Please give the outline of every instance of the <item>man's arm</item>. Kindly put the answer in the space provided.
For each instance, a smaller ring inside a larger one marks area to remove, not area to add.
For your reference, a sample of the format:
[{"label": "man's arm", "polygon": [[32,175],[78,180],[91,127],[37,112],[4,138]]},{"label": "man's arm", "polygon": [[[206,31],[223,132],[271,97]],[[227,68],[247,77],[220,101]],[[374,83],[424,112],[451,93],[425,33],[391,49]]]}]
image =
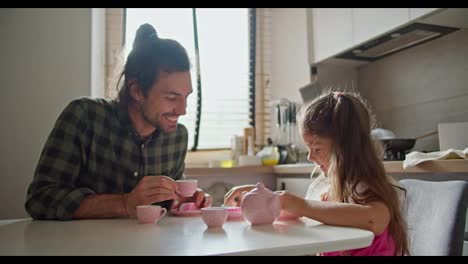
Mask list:
[{"label": "man's arm", "polygon": [[[188,143],[188,132],[185,126],[179,124],[178,129],[181,135],[181,139],[179,143],[181,144],[182,154],[179,159],[175,168],[172,173],[173,175],[173,179],[177,180],[181,179],[185,179],[184,170],[185,172],[185,160],[187,151]],[[195,202],[198,207],[207,207],[211,206],[212,202],[212,197],[201,189],[197,187],[197,190],[192,197],[178,197],[172,205],[173,208],[177,208],[179,206],[183,203],[188,202]]]},{"label": "man's arm", "polygon": [[177,184],[174,180],[166,176],[162,175],[154,176],[146,176],[142,178],[131,192],[126,194],[113,194],[91,195],[82,200],[80,206],[74,213],[73,218],[104,218],[127,217],[135,218],[137,216],[136,207],[139,205],[150,205],[155,203],[169,200],[173,200],[177,198],[176,192]]},{"label": "man's arm", "polygon": [[79,181],[79,177],[87,158],[85,151],[88,138],[86,135],[88,127],[86,121],[88,118],[86,109],[81,105],[79,100],[75,100],[68,105],[60,115],[53,128],[42,151],[38,164],[36,168],[34,178],[28,189],[27,198],[25,205],[26,211],[35,219],[48,219],[67,220],[71,219],[75,211],[80,205],[82,199],[95,192],[88,188],[80,188],[76,187],[76,182]]},{"label": "man's arm", "polygon": [[102,194],[100,195],[90,195],[85,198],[81,201],[80,207],[73,213],[73,218],[77,219],[96,218],[106,218],[125,217],[129,217],[129,215],[126,206],[127,194]]}]

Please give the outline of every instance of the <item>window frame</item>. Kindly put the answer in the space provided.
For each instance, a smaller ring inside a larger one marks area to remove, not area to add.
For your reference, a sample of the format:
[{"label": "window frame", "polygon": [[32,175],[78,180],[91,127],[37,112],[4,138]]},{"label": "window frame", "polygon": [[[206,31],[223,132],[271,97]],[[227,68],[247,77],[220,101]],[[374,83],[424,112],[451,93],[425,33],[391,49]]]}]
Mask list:
[{"label": "window frame", "polygon": [[[255,56],[254,60],[255,64],[250,63],[250,65],[255,71],[253,80],[249,78],[252,82],[249,86],[252,90],[249,99],[253,101],[254,106],[250,110],[250,123],[255,129],[255,145],[259,146],[263,145],[267,137],[271,137],[272,127],[270,108],[271,100],[270,78],[271,66],[271,60],[270,56],[271,48],[271,8],[249,8],[249,20],[254,19],[254,23],[248,23],[251,25],[250,32],[251,49],[255,49]],[[106,8],[106,48],[105,52],[106,62],[105,98],[113,98],[116,94],[115,79],[124,64],[125,58],[123,58],[125,41],[126,8]],[[193,152],[200,152],[204,154],[211,152],[215,153],[212,158],[216,158],[219,151],[228,150],[230,148],[197,149],[197,151],[193,151],[189,148],[187,152],[188,156]]]}]

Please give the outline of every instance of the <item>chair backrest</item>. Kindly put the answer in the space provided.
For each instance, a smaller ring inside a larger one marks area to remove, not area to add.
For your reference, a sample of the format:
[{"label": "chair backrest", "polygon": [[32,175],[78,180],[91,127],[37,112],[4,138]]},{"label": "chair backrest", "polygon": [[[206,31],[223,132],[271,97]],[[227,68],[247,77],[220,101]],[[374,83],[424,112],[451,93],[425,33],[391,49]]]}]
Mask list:
[{"label": "chair backrest", "polygon": [[443,256],[458,255],[462,255],[467,205],[468,203],[468,183],[464,181],[441,181],[437,182],[409,179],[400,180],[401,185],[406,189],[406,198],[402,207],[408,224],[408,229],[410,252],[411,255],[438,255]]}]

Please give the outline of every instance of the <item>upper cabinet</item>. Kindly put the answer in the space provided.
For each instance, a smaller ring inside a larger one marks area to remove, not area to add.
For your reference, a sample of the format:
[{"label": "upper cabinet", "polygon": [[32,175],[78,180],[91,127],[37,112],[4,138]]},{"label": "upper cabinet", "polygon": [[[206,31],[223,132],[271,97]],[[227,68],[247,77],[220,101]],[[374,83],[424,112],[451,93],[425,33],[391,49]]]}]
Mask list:
[{"label": "upper cabinet", "polygon": [[416,19],[421,17],[434,11],[440,8],[409,8],[409,12],[410,20]]},{"label": "upper cabinet", "polygon": [[322,60],[332,55],[340,52],[352,46],[353,45],[352,26],[352,14],[350,8],[308,8],[307,13],[309,44],[309,61],[311,64]]},{"label": "upper cabinet", "polygon": [[309,8],[307,11],[308,35],[309,45],[309,63],[314,64],[350,49],[353,47],[380,36],[413,20],[420,18],[441,8]]},{"label": "upper cabinet", "polygon": [[359,44],[372,38],[380,34],[390,30],[409,21],[409,8],[352,8],[353,28],[353,44]]}]

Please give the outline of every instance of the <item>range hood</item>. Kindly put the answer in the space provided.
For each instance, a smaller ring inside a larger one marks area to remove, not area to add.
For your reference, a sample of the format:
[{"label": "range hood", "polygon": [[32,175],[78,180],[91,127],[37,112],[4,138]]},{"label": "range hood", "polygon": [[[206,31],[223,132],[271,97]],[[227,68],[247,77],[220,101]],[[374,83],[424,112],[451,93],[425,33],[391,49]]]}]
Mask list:
[{"label": "range hood", "polygon": [[415,20],[407,24],[386,33],[381,36],[358,45],[344,52],[335,56],[333,58],[367,62],[374,61],[395,53],[435,39],[464,28],[468,28],[468,8],[444,8],[420,19]]},{"label": "range hood", "polygon": [[338,55],[334,58],[368,61],[374,61],[397,52],[426,42],[440,37],[460,29],[460,28],[427,24],[426,24],[416,22],[390,32],[380,37],[355,47],[347,52]]}]

